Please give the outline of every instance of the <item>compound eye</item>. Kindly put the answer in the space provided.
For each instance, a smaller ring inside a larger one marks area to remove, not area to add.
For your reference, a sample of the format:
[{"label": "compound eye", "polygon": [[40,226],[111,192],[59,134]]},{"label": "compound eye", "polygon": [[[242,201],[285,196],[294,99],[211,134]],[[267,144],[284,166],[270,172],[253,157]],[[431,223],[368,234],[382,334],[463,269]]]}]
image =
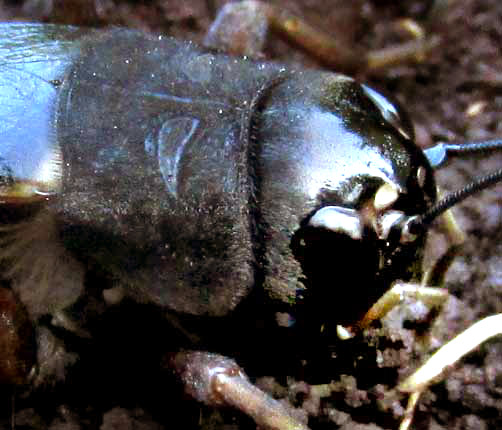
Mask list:
[{"label": "compound eye", "polygon": [[413,130],[409,121],[407,121],[403,111],[399,109],[384,96],[373,89],[363,84],[360,85],[367,96],[379,110],[384,120],[391,125],[406,139],[411,140],[413,137]]}]

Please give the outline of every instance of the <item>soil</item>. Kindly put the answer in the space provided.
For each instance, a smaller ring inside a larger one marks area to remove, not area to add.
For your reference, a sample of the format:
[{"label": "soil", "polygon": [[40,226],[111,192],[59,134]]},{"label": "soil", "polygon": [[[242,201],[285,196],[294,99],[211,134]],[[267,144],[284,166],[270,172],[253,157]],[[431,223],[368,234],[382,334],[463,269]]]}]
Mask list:
[{"label": "soil", "polygon": [[[469,199],[454,209],[457,221],[468,239],[447,273],[445,285],[453,297],[440,315],[419,315],[418,305],[400,306],[379,325],[365,333],[364,337],[344,343],[325,337],[325,352],[289,357],[291,373],[263,373],[266,366],[252,362],[277,362],[269,368],[280,368],[282,363],[270,355],[266,345],[255,349],[239,361],[260,386],[295,409],[295,413],[313,429],[373,430],[398,428],[406,402],[405,397],[394,396],[391,390],[438,346],[481,318],[502,311],[502,183]],[[500,117],[502,106],[502,58],[500,51],[502,36],[502,3],[498,0],[431,1],[419,0],[400,2],[381,0],[330,1],[310,0],[276,2],[349,46],[365,50],[380,49],[407,39],[398,23],[406,17],[420,23],[428,35],[438,36],[439,44],[418,64],[399,65],[378,73],[359,70],[354,72],[356,77],[393,95],[409,113],[415,127],[417,144],[425,148],[438,141],[462,141],[502,137]],[[123,395],[102,386],[111,384],[108,375],[98,372],[99,378],[94,377],[96,399],[75,395],[71,386],[51,398],[50,389],[24,397],[20,394],[11,405],[9,396],[2,396],[0,411],[0,429],[11,429],[11,410],[15,415],[15,429],[162,429],[178,425],[188,428],[223,429],[256,428],[250,419],[232,410],[217,411],[183,399],[162,380],[143,381],[144,397],[128,391]],[[18,20],[52,22],[91,26],[121,25],[172,35],[200,42],[224,0],[147,1],[91,0],[7,0],[0,3],[0,21]],[[459,429],[502,429],[502,343],[499,337],[484,343],[449,370],[443,379],[422,394],[412,428],[419,430]],[[492,171],[502,165],[502,154],[455,161],[437,173],[437,180],[444,191],[456,189],[481,173]],[[271,34],[262,55],[267,59],[298,63],[312,67],[322,67],[314,58]],[[434,231],[429,239],[426,260],[430,265],[446,250],[447,242],[442,232]],[[138,384],[135,368],[130,368],[114,380],[120,387]],[[142,366],[149,366],[149,362],[132,353]],[[140,378],[156,377],[153,372],[143,371]],[[149,352],[154,350],[144,342],[139,346]],[[131,323],[123,329],[141,331]],[[119,352],[113,358],[121,360]]]}]

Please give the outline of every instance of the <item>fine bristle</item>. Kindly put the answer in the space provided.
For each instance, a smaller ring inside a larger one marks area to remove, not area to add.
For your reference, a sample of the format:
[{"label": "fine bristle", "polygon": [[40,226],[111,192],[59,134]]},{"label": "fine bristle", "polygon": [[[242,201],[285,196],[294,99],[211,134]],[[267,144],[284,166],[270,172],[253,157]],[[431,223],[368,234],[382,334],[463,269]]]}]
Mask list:
[{"label": "fine bristle", "polygon": [[42,315],[59,311],[74,303],[81,294],[83,288],[84,272],[82,265],[66,250],[60,240],[55,219],[47,209],[43,209],[29,220],[17,224],[0,226],[0,264],[3,270],[2,277],[11,283],[12,288],[26,307],[32,319],[36,319]]}]

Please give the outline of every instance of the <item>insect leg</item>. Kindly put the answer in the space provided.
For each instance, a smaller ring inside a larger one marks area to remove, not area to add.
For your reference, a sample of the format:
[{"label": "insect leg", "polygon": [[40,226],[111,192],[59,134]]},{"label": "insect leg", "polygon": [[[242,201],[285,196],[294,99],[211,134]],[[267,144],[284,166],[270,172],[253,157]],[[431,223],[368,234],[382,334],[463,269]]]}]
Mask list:
[{"label": "insect leg", "polygon": [[356,328],[362,330],[368,327],[372,321],[378,320],[382,318],[398,304],[407,298],[421,301],[430,308],[441,308],[449,297],[448,291],[442,288],[428,287],[419,284],[401,283],[396,283],[373,305],[361,320],[357,323]]},{"label": "insect leg", "polygon": [[448,291],[444,288],[430,287],[430,285],[444,285],[444,277],[454,258],[458,253],[465,240],[465,235],[458,225],[450,209],[442,214],[440,218],[441,224],[450,246],[444,254],[429,268],[425,271],[420,284],[409,284],[397,283],[390,288],[369,310],[357,325],[360,330],[367,328],[371,322],[383,318],[394,307],[406,298],[409,298],[422,301],[430,308],[441,308],[449,297]]},{"label": "insect leg", "polygon": [[406,393],[410,393],[409,401],[404,418],[398,430],[407,430],[411,424],[416,405],[421,394],[427,387],[436,382],[441,378],[445,371],[456,363],[464,356],[490,338],[502,334],[502,314],[497,314],[485,318],[475,323],[436,351],[422,366],[398,385],[397,390]]},{"label": "insect leg", "polygon": [[[364,54],[359,49],[341,43],[330,35],[310,25],[306,21],[283,8],[259,1],[250,0],[234,3],[227,3],[219,12],[204,41],[205,45],[212,48],[220,49],[233,54],[246,55],[253,57],[259,56],[265,43],[267,33],[269,29],[293,44],[298,46],[327,66],[336,70],[351,71],[364,69],[377,70],[391,67],[398,64],[422,61],[439,42],[435,37],[428,38],[424,35],[424,31],[408,31],[414,37],[411,41]],[[418,24],[414,23],[411,27],[418,28]]]},{"label": "insect leg", "polygon": [[185,392],[195,399],[211,406],[229,406],[238,409],[253,418],[259,427],[278,430],[308,430],[307,426],[291,415],[289,411],[279,402],[252,384],[242,369],[233,360],[217,354],[197,351],[182,351],[177,353],[169,359],[169,366],[179,375],[185,386]]},{"label": "insect leg", "polygon": [[244,2],[230,3],[225,4],[219,11],[204,40],[204,46],[223,51],[235,55],[242,55],[257,58],[263,51],[269,28],[267,13],[268,6],[258,1],[242,1]]},{"label": "insect leg", "polygon": [[409,393],[423,390],[432,383],[450,366],[454,364],[464,356],[490,338],[497,335],[502,334],[502,314],[497,314],[485,318],[477,322],[447,343],[434,353],[430,359],[398,386],[398,390]]}]

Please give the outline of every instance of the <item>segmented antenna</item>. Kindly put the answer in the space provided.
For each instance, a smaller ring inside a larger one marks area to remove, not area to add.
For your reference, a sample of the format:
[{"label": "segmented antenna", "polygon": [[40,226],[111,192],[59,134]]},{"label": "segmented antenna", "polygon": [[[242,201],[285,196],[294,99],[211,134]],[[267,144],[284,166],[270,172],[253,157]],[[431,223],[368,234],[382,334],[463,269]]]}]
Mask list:
[{"label": "segmented antenna", "polygon": [[429,209],[423,214],[410,220],[408,227],[410,234],[417,234],[422,231],[438,216],[455,205],[477,192],[485,189],[501,181],[502,181],[502,168],[484,176],[476,178],[470,183],[463,188],[448,195]]},{"label": "segmented antenna", "polygon": [[[460,202],[472,195],[493,185],[502,180],[502,168],[483,176],[476,178],[473,181],[462,188],[448,195],[426,211],[424,214],[407,218],[401,230],[401,241],[406,242],[410,241],[419,234],[425,231],[435,218]],[[424,151],[427,158],[432,167],[436,168],[444,164],[447,159],[447,155],[463,155],[475,153],[488,153],[502,149],[502,139],[473,142],[469,142],[461,144],[451,144],[441,143]]]},{"label": "segmented antenna", "polygon": [[424,152],[432,168],[437,168],[444,164],[447,160],[447,155],[463,155],[471,153],[477,153],[490,152],[502,149],[502,139],[491,140],[474,142],[469,142],[458,144],[440,143],[428,149],[424,150]]}]

